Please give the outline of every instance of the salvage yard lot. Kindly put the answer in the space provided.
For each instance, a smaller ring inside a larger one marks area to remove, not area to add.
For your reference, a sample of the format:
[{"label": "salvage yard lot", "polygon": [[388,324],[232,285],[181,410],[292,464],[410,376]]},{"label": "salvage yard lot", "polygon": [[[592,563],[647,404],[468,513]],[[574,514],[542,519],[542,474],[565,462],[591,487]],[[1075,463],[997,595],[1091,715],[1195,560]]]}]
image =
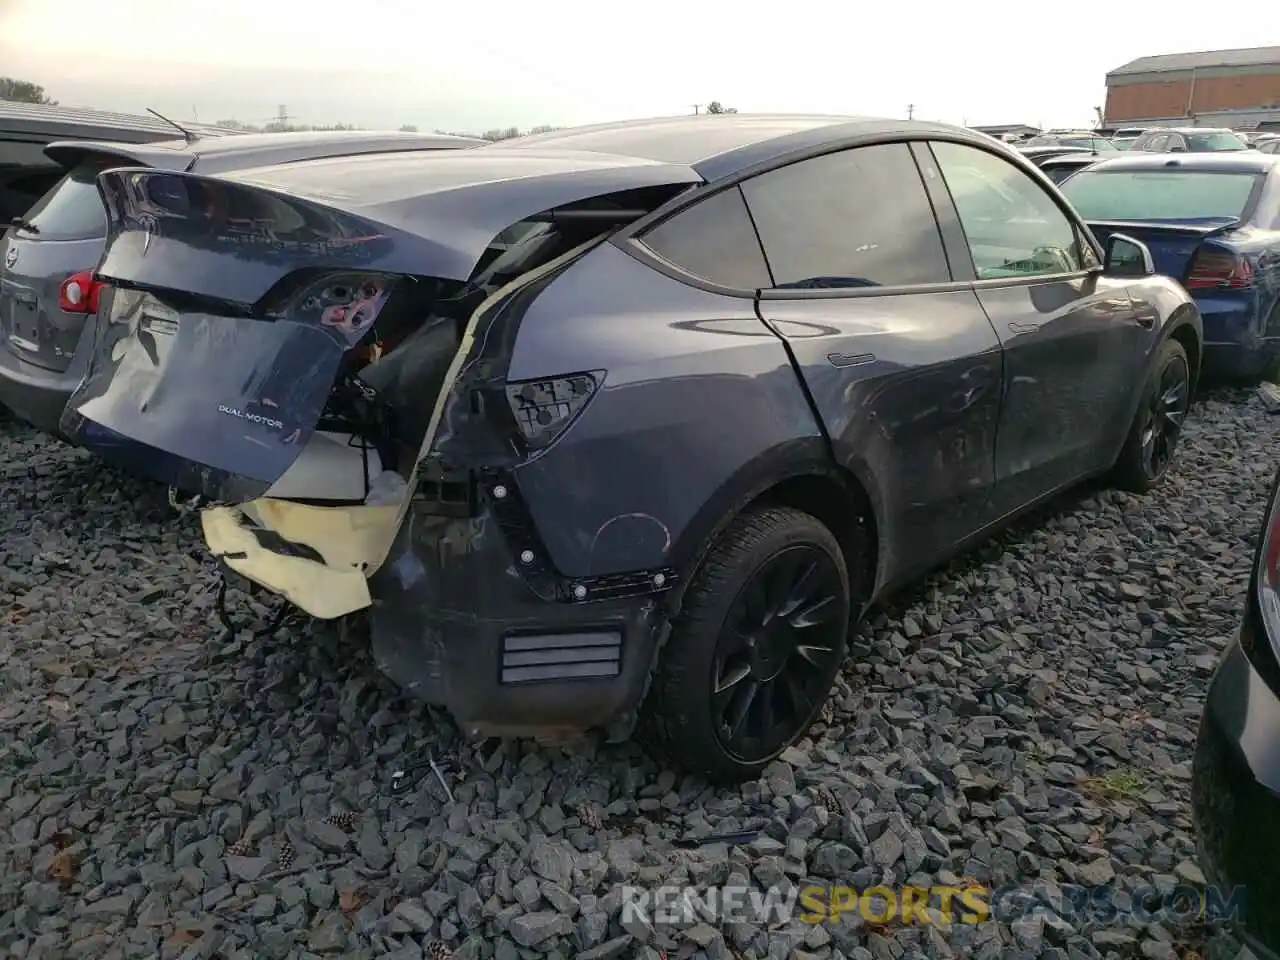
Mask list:
[{"label": "salvage yard lot", "polygon": [[[358,641],[320,624],[222,643],[211,611],[214,576],[193,517],[174,514],[162,490],[134,482],[16,424],[0,424],[0,900],[0,947],[28,957],[178,956],[195,944],[205,956],[285,957],[296,945],[314,954],[428,956],[437,940],[457,956],[658,956],[656,946],[693,946],[620,925],[618,885],[733,883],[707,866],[716,851],[675,849],[670,841],[691,833],[734,830],[765,807],[772,814],[767,841],[729,851],[731,873],[828,879],[861,887],[874,883],[1115,883],[1125,889],[1197,879],[1187,797],[1194,733],[1209,673],[1238,622],[1280,426],[1247,391],[1216,392],[1195,406],[1170,476],[1148,498],[1089,490],[1070,496],[903,596],[901,608],[875,616],[856,642],[827,720],[758,783],[723,791],[658,770],[631,745],[570,753],[524,745],[469,747],[378,675]],[[1053,946],[1087,955],[1178,957],[1194,932],[1114,926],[1066,931],[1034,924],[868,929],[853,913],[835,927],[726,927],[725,944],[743,956],[896,957],[888,939],[927,955],[1042,955]],[[433,747],[451,752],[464,771],[451,805],[430,776],[401,797],[389,794],[391,772]],[[243,626],[263,626],[272,612],[233,591],[229,605]],[[732,956],[713,936],[705,956]]]}]

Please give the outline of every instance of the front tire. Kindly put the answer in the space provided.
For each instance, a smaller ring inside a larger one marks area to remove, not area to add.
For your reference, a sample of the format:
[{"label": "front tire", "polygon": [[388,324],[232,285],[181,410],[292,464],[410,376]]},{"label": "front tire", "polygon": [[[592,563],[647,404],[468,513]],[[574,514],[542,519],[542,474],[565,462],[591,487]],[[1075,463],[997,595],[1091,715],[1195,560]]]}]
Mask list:
[{"label": "front tire", "polygon": [[717,538],[688,591],[680,615],[665,646],[643,712],[639,735],[654,752],[678,766],[721,782],[737,782],[758,776],[761,770],[806,732],[828,695],[845,655],[853,593],[843,552],[832,532],[814,517],[793,508],[769,508],[741,516]]},{"label": "front tire", "polygon": [[1144,386],[1138,409],[1114,471],[1114,482],[1118,488],[1137,493],[1146,493],[1161,481],[1173,459],[1177,442],[1191,402],[1191,378],[1189,361],[1184,347],[1177,340],[1169,339],[1162,344]]}]

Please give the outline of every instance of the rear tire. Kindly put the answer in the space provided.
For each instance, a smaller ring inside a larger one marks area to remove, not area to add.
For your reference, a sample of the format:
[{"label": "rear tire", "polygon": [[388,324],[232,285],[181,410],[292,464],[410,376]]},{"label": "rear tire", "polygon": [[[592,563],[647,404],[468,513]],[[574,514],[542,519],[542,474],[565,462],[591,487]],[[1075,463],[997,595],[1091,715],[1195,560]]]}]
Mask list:
[{"label": "rear tire", "polygon": [[741,516],[717,538],[687,592],[681,613],[666,644],[643,708],[638,735],[654,754],[675,765],[722,783],[751,779],[805,733],[825,701],[845,656],[853,591],[843,553],[833,533],[814,517],[793,508],[769,508]]},{"label": "rear tire", "polygon": [[1177,340],[1169,339],[1162,344],[1142,389],[1140,401],[1125,444],[1114,468],[1113,481],[1118,488],[1136,493],[1146,493],[1161,481],[1173,461],[1177,442],[1190,405],[1191,378],[1189,361],[1184,347]]}]

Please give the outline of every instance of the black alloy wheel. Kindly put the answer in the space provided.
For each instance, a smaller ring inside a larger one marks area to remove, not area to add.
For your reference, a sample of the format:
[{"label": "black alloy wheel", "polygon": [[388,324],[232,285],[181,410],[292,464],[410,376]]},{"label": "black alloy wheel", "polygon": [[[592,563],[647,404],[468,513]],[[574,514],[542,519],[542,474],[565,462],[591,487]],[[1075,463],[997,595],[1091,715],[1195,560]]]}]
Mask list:
[{"label": "black alloy wheel", "polygon": [[722,782],[737,782],[758,776],[763,768],[805,733],[825,701],[845,656],[853,597],[863,596],[861,583],[851,583],[844,552],[832,532],[813,516],[789,507],[769,507],[740,516],[714,541],[683,599],[682,610],[663,649],[641,716],[639,734],[662,760]]},{"label": "black alloy wheel", "polygon": [[1185,355],[1169,357],[1160,373],[1157,387],[1152,393],[1147,404],[1146,424],[1142,436],[1143,459],[1147,474],[1153,478],[1159,478],[1168,468],[1190,404],[1190,375]]},{"label": "black alloy wheel", "polygon": [[777,754],[801,734],[827,694],[843,652],[848,623],[845,576],[828,553],[817,546],[802,544],[783,548],[758,567],[739,591],[721,632],[713,662],[711,706],[718,736],[727,751],[745,763],[756,763]]},{"label": "black alloy wheel", "polygon": [[1127,439],[1115,466],[1115,483],[1119,488],[1144,494],[1160,481],[1173,461],[1177,443],[1190,408],[1192,387],[1191,369],[1185,348],[1177,341],[1170,339],[1163,343],[1149,374]]}]

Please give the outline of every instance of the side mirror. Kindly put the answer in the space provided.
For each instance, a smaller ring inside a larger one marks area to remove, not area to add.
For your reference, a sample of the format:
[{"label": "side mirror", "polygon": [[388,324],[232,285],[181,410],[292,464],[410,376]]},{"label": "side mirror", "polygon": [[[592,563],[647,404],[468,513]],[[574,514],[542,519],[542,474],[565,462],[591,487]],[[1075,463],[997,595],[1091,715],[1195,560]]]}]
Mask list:
[{"label": "side mirror", "polygon": [[1121,277],[1145,277],[1154,275],[1156,271],[1152,255],[1148,247],[1143,243],[1124,234],[1114,233],[1108,239],[1105,246],[1104,273],[1110,276]]}]

